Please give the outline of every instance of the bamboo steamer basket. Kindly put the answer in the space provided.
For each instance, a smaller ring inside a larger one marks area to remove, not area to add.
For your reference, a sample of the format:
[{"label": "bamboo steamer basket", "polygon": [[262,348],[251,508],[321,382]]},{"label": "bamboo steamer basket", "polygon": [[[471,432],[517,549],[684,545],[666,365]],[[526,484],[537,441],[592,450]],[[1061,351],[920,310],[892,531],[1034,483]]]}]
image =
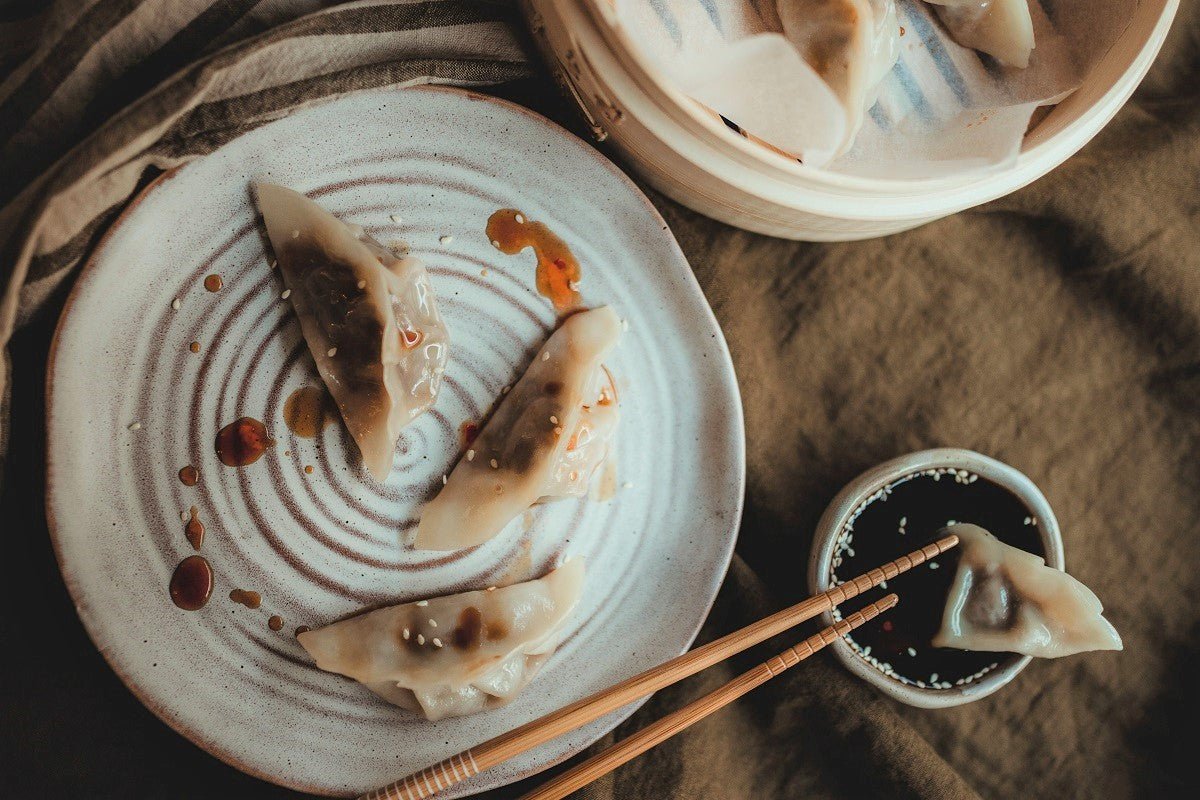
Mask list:
[{"label": "bamboo steamer basket", "polygon": [[659,78],[616,23],[612,5],[604,0],[521,0],[534,37],[560,83],[578,105],[595,139],[612,146],[630,167],[656,189],[700,213],[743,229],[790,239],[824,241],[867,239],[906,230],[1011,193],[1060,165],[1099,132],[1133,93],[1161,48],[1180,0],[1141,0],[1124,33],[1073,94],[1054,108],[1026,137],[1016,162],[1001,171],[920,180],[887,180],[843,175],[807,167],[761,142],[731,130],[715,114]]}]

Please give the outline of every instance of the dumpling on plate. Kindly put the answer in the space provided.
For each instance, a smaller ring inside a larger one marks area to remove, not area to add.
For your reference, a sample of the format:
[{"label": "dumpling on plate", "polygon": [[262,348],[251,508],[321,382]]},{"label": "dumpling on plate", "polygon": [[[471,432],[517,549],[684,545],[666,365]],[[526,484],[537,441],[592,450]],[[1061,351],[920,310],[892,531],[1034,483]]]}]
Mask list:
[{"label": "dumpling on plate", "polygon": [[399,257],[354,226],[347,225],[302,194],[279,186],[259,182],[255,190],[267,231],[307,345],[369,472],[380,482],[389,475],[400,429],[432,405],[438,392],[447,357],[448,335],[423,263],[411,256]]},{"label": "dumpling on plate", "polygon": [[899,28],[895,0],[778,0],[777,10],[785,35],[815,72],[828,84],[845,108],[847,120],[844,150],[848,149],[861,126],[866,112],[878,99],[880,84],[895,65],[899,56]]},{"label": "dumpling on plate", "polygon": [[1102,603],[1086,586],[1065,572],[1047,566],[1043,558],[1003,543],[981,527],[960,523],[946,530],[959,536],[960,561],[951,588],[940,631],[933,639],[934,646],[993,652],[1015,652],[1048,659],[1087,651],[1124,649],[1119,634],[1102,615]]},{"label": "dumpling on plate", "polygon": [[1026,68],[1035,45],[1033,25],[1028,0],[926,0],[936,6],[936,12],[955,42],[965,47],[986,53],[1005,66]]},{"label": "dumpling on plate", "polygon": [[591,477],[608,456],[618,420],[617,399],[603,360],[618,341],[622,327],[617,314],[607,306],[569,316],[539,351],[519,382],[512,388],[448,478],[447,484],[423,511],[415,541],[417,549],[450,550],[477,545],[489,539],[529,506],[543,498],[586,495]]},{"label": "dumpling on plate", "polygon": [[584,577],[583,559],[575,558],[542,578],[488,591],[474,591],[379,609],[297,636],[320,669],[351,677],[388,701],[434,720],[473,713],[509,703],[533,678],[560,642],[567,621],[580,596]]}]

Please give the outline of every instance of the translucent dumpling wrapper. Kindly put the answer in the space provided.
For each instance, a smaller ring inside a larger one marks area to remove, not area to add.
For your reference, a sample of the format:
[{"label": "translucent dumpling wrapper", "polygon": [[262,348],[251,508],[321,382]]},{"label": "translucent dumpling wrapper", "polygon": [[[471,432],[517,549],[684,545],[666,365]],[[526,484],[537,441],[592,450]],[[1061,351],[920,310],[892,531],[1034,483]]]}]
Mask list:
[{"label": "translucent dumpling wrapper", "polygon": [[474,591],[374,610],[319,629],[299,634],[298,639],[321,669],[353,678],[388,701],[434,720],[473,713],[502,705],[512,700],[531,680],[560,643],[566,623],[581,594],[584,577],[584,560],[576,557],[542,578],[488,591]]},{"label": "translucent dumpling wrapper", "polygon": [[935,5],[938,16],[954,41],[961,45],[987,54],[1005,66],[1027,68],[1035,45],[1033,24],[1028,0],[927,0]]},{"label": "translucent dumpling wrapper", "polygon": [[1016,652],[1038,657],[1054,658],[1092,650],[1122,650],[1121,636],[1102,615],[1102,604],[1090,589],[1063,571],[1047,566],[1043,558],[1003,543],[979,526],[960,524],[946,530],[959,536],[960,562],[952,584],[940,630],[933,640],[934,646],[993,652]]},{"label": "translucent dumpling wrapper", "polygon": [[844,106],[847,118],[843,153],[850,148],[868,110],[875,104],[883,80],[896,64],[899,57],[899,28],[895,0],[779,0],[777,10],[785,35],[815,72],[827,83]]},{"label": "translucent dumpling wrapper", "polygon": [[346,225],[307,197],[284,187],[261,183],[256,186],[257,198],[275,255],[307,345],[369,472],[380,482],[389,475],[400,430],[434,403],[448,354],[448,334],[438,310],[425,267],[417,258],[398,256],[365,234],[359,226]]},{"label": "translucent dumpling wrapper", "polygon": [[536,355],[520,381],[503,398],[499,407],[452,471],[443,489],[424,509],[415,540],[417,549],[452,550],[480,544],[496,535],[513,519],[540,499],[586,495],[592,475],[608,456],[618,420],[617,399],[603,360],[621,336],[621,322],[612,308],[604,307],[569,316]]}]

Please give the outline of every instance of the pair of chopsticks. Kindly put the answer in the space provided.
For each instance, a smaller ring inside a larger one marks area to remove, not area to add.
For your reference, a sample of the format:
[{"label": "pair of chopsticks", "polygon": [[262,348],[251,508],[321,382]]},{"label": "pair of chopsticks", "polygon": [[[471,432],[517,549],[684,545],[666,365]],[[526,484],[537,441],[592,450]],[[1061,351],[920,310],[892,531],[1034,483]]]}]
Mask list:
[{"label": "pair of chopsticks", "polygon": [[[541,717],[389,785],[363,795],[359,800],[422,800],[498,764],[601,717],[629,703],[682,680],[812,618],[957,546],[959,537],[950,535],[828,590],[564,708]],[[771,679],[897,604],[898,597],[891,593],[736,678],[711,693],[682,708],[562,774],[524,796],[521,800],[558,800],[602,776]]]}]

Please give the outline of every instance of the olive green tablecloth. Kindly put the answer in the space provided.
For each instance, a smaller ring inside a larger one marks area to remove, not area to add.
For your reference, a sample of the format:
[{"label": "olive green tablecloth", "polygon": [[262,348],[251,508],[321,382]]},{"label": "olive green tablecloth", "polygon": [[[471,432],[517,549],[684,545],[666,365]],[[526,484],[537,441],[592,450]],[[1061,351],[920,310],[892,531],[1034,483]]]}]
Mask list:
[{"label": "olive green tablecloth", "polygon": [[[683,246],[728,338],[743,390],[748,438],[748,496],[737,556],[702,638],[711,638],[802,597],[810,532],[828,500],[854,474],[890,456],[930,446],[967,446],[1014,464],[1044,488],[1062,523],[1069,569],[1098,593],[1125,639],[1126,652],[1035,662],[1008,690],[953,711],[920,711],[888,702],[823,654],[584,791],[588,798],[1115,797],[1195,795],[1190,711],[1198,706],[1200,433],[1200,11],[1190,2],[1142,89],[1102,134],[1059,170],[1015,195],[905,234],[865,243],[814,245],[768,239],[712,222],[650,192]],[[0,785],[10,797],[285,797],[292,793],[243,775],[196,749],[149,714],[109,671],[83,631],[57,572],[42,511],[43,376],[50,334],[78,261],[136,187],[155,174],[305,100],[359,87],[436,80],[487,85],[575,128],[575,121],[536,61],[526,62],[511,10],[503,5],[455,2],[375,3],[291,21],[317,2],[67,0],[39,14],[39,4],[0,4],[0,254],[0,343],[7,342],[3,490],[0,511],[4,564],[0,593]],[[773,651],[767,646],[657,696],[598,746],[627,735]],[[493,796],[515,797],[537,778]]]}]

